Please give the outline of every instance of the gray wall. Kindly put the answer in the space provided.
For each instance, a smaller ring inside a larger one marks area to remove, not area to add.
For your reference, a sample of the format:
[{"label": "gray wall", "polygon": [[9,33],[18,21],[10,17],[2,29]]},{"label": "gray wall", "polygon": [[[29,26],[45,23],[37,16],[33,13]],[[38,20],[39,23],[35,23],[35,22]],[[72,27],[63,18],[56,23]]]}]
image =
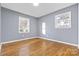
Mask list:
[{"label": "gray wall", "polygon": [[0,5],[0,43],[1,41],[1,3]]},{"label": "gray wall", "polygon": [[[53,39],[65,42],[76,44],[78,44],[78,5],[77,4],[72,6],[71,6],[60,10],[55,12],[48,15],[42,16],[44,17],[36,18],[26,15],[13,11],[5,8],[1,8],[1,12],[2,22],[1,20],[2,25],[1,23],[2,29],[1,27],[2,33],[2,38],[1,42],[12,41],[13,40],[17,40],[18,39],[19,40],[20,39],[34,37],[43,37],[51,39]],[[63,13],[69,11],[71,11],[72,13],[72,28],[70,29],[55,29],[55,24],[54,26],[55,22],[54,24],[55,21],[54,16],[57,14]],[[30,18],[30,30],[31,32],[30,33],[26,33],[22,34],[18,33],[18,26],[19,16],[22,16]],[[41,32],[41,26],[42,22],[46,22],[46,35],[43,35]]]},{"label": "gray wall", "polygon": [[[77,26],[78,22],[78,5],[77,4],[72,6],[71,6],[57,11],[48,15],[46,15],[44,16],[39,19],[39,33],[40,35],[38,36],[48,38],[50,39],[53,39],[65,42],[76,44],[78,44],[78,24]],[[72,13],[71,17],[72,15],[72,25],[71,23],[72,27],[73,28],[67,29],[56,29],[55,26],[55,16],[56,14],[60,14],[68,11],[71,11]],[[41,34],[41,24],[42,22],[46,22],[46,35]]]},{"label": "gray wall", "polygon": [[[1,14],[2,22],[1,20],[2,24],[1,26],[2,26],[1,30],[2,28],[2,38],[1,42],[11,41],[15,40],[19,39],[17,40],[25,38],[36,37],[37,36],[37,32],[36,28],[37,26],[37,22],[36,18],[26,15],[13,11],[2,7],[1,10]],[[29,18],[30,20],[30,33],[26,33],[22,34],[18,33],[19,32],[18,29],[19,16],[23,16]]]},{"label": "gray wall", "polygon": [[78,48],[79,46],[79,2],[78,4]]}]

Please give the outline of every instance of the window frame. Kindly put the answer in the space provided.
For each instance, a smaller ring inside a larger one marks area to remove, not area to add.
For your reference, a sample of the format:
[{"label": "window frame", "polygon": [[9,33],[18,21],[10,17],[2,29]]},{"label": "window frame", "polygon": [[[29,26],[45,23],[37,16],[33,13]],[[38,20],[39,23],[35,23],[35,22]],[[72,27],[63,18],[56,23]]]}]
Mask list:
[{"label": "window frame", "polygon": [[[30,32],[30,19],[26,17],[20,16],[19,15],[19,33],[28,33]],[[22,21],[26,21],[27,23],[26,28],[23,29],[22,27],[21,29],[22,23],[21,25]],[[22,29],[24,31],[22,32],[20,30]],[[27,31],[26,32],[26,30],[27,30]]]},{"label": "window frame", "polygon": [[70,11],[56,15],[55,16],[55,28],[62,28],[63,30],[63,28],[67,29],[71,28],[71,11]]},{"label": "window frame", "polygon": [[42,34],[44,34],[45,36],[46,32],[46,23],[44,22],[42,22]]}]

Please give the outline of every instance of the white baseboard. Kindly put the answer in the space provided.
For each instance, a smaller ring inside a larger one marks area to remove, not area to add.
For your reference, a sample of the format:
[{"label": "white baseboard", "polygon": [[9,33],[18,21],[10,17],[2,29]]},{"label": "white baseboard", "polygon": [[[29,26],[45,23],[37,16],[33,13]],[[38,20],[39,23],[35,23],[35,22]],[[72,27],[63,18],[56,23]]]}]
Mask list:
[{"label": "white baseboard", "polygon": [[36,38],[42,38],[43,39],[52,41],[62,43],[69,45],[75,46],[79,48],[79,46],[76,44],[69,43],[61,41],[56,40],[43,37],[30,37],[32,38],[27,38],[16,40],[5,42],[0,43],[0,50],[2,45],[2,44],[11,43],[15,42],[20,41],[31,39]]},{"label": "white baseboard", "polygon": [[29,37],[31,38],[27,38],[15,40],[6,42],[1,42],[0,45],[4,44],[11,43],[19,41],[28,40],[29,39],[38,38],[36,37]]},{"label": "white baseboard", "polygon": [[36,38],[38,37],[30,37],[32,38],[27,38],[15,40],[6,42],[1,42],[0,45],[0,49],[1,51],[2,44],[13,43],[14,42],[26,40]]},{"label": "white baseboard", "polygon": [[69,43],[57,40],[46,38],[42,37],[38,37],[40,38],[52,41],[62,43],[69,45],[75,46],[78,47],[78,45],[76,44]]}]

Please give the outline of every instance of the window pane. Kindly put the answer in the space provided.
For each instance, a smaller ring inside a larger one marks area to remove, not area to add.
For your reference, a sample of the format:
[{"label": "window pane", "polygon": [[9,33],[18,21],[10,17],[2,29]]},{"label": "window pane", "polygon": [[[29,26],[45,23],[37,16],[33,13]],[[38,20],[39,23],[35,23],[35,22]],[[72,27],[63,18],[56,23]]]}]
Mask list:
[{"label": "window pane", "polygon": [[20,15],[19,20],[19,33],[24,33],[29,32],[29,19],[24,17],[21,17]]},{"label": "window pane", "polygon": [[46,34],[46,23],[43,22],[42,25],[42,34]]},{"label": "window pane", "polygon": [[71,11],[63,13],[62,13],[55,16],[55,28],[71,28]]}]

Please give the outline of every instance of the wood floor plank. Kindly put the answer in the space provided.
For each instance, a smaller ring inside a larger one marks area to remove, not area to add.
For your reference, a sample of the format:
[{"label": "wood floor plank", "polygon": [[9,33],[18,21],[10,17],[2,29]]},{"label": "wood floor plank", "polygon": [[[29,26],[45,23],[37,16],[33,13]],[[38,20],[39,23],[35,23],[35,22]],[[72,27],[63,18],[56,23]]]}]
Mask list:
[{"label": "wood floor plank", "polygon": [[79,56],[79,49],[78,48],[74,46],[68,45],[61,43],[56,42],[43,39],[37,38],[33,38],[35,39],[31,39],[17,42],[5,44],[2,45],[1,54],[3,56]]}]

